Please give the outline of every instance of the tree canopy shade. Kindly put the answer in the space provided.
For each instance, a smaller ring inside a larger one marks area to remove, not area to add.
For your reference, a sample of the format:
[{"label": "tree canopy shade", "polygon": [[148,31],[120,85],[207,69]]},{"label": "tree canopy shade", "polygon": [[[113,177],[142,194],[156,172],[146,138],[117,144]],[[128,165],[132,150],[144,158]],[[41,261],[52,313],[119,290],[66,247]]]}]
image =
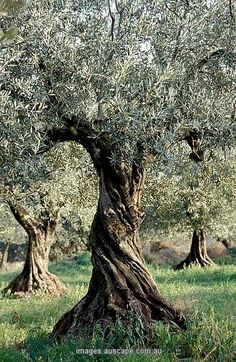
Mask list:
[{"label": "tree canopy shade", "polygon": [[[11,143],[14,135],[16,151],[24,157],[34,150],[42,152],[57,142],[74,141],[83,145],[90,155],[100,180],[100,193],[97,211],[93,223],[90,236],[92,255],[93,271],[88,292],[84,298],[57,323],[53,331],[54,337],[70,334],[80,334],[85,330],[91,333],[94,323],[99,320],[104,326],[119,318],[125,321],[131,309],[141,317],[148,336],[152,336],[152,320],[172,321],[183,327],[184,317],[160,295],[154,282],[143,261],[138,240],[138,230],[144,216],[140,208],[140,200],[147,163],[155,155],[166,163],[167,150],[176,142],[187,137],[191,131],[197,132],[203,147],[232,145],[235,141],[235,28],[234,5],[229,6],[228,1],[178,1],[174,3],[165,0],[153,1],[126,1],[84,0],[62,2],[52,1],[32,2],[15,21],[20,28],[20,35],[10,47],[5,45],[1,54],[1,62],[3,66],[1,92],[4,147]],[[40,147],[40,140],[44,137],[44,147]],[[192,153],[196,154],[195,145]]]}]

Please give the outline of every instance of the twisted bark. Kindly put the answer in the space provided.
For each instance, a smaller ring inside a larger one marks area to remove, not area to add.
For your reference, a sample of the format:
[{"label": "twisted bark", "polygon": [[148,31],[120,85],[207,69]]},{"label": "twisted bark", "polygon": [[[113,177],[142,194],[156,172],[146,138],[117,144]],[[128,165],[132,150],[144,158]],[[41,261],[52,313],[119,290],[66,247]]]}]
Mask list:
[{"label": "twisted bark", "polygon": [[112,325],[118,319],[126,323],[131,310],[142,319],[145,330],[149,339],[152,339],[152,320],[173,321],[182,327],[185,319],[176,309],[161,296],[152,277],[144,263],[138,237],[138,230],[144,216],[140,209],[140,196],[145,173],[135,166],[129,167],[123,164],[115,167],[111,167],[106,157],[100,170],[100,195],[96,214],[91,228],[90,241],[91,245],[93,270],[88,291],[84,298],[59,320],[52,331],[52,337],[57,338],[67,335],[82,335],[83,333],[92,334],[94,323],[99,322],[104,327]]}]

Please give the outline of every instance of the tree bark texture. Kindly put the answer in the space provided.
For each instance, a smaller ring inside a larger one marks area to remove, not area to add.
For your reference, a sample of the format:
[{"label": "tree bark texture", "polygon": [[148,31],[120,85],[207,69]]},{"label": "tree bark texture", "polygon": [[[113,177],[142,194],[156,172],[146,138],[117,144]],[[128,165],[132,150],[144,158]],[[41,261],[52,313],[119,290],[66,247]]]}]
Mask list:
[{"label": "tree bark texture", "polygon": [[190,267],[194,265],[199,265],[203,267],[212,265],[214,263],[213,262],[210,258],[207,253],[206,243],[204,233],[202,229],[198,230],[194,230],[192,240],[190,251],[187,257],[187,258],[177,265],[176,265],[174,269],[177,270]]},{"label": "tree bark texture", "polygon": [[161,296],[152,277],[144,263],[138,238],[138,229],[145,215],[139,209],[141,192],[144,176],[144,172],[134,165],[129,167],[123,164],[119,166],[110,166],[106,158],[99,172],[100,180],[100,195],[96,214],[92,225],[90,237],[93,269],[88,291],[84,298],[59,320],[52,331],[52,337],[57,338],[67,335],[81,335],[85,333],[91,335],[96,322],[101,323],[103,327],[112,325],[117,320],[122,320],[125,324],[131,311],[138,315],[142,320],[148,338],[152,339],[152,320],[165,321],[172,321],[182,327],[185,319],[176,309]]},{"label": "tree bark texture", "polygon": [[19,292],[28,293],[32,293],[38,291],[42,291],[49,294],[57,296],[61,295],[65,291],[65,287],[55,275],[51,274],[48,270],[49,252],[55,233],[57,223],[56,219],[51,219],[48,217],[40,217],[38,220],[27,217],[23,211],[17,210],[13,207],[10,207],[16,219],[25,229],[28,235],[28,246],[26,258],[23,270],[4,290],[4,293],[11,293],[11,294]]},{"label": "tree bark texture", "polygon": [[0,269],[2,270],[7,268],[8,254],[10,243],[4,243],[1,257],[0,265]]}]

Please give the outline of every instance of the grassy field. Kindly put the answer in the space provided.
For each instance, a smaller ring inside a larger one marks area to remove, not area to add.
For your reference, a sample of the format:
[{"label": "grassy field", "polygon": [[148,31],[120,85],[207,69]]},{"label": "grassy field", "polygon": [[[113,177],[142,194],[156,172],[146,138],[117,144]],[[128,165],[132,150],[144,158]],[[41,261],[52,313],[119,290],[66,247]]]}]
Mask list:
[{"label": "grassy field", "polygon": [[[91,272],[89,255],[84,254],[78,260],[71,262],[61,262],[57,264],[51,264],[50,269],[68,286],[69,292],[62,298],[53,298],[43,295],[21,298],[0,298],[0,362],[21,361],[120,361],[134,362],[143,361],[236,361],[236,276],[235,259],[219,260],[219,264],[209,269],[201,269],[197,267],[187,270],[176,272],[167,267],[149,266],[151,272],[154,276],[163,295],[183,309],[188,318],[188,327],[186,331],[180,331],[173,326],[156,323],[155,328],[155,345],[151,347],[152,351],[145,350],[144,339],[137,319],[135,333],[128,329],[124,329],[118,323],[113,335],[108,339],[104,339],[103,331],[97,326],[93,339],[89,341],[85,339],[78,340],[68,339],[59,344],[55,344],[47,338],[53,326],[60,316],[74,305],[86,292]],[[17,272],[1,272],[0,276],[1,284],[1,289],[10,281]],[[122,348],[131,354],[117,356],[108,354],[112,348]],[[91,349],[109,350],[104,354],[93,355]],[[84,353],[91,353],[81,355],[79,349],[85,349]]]}]

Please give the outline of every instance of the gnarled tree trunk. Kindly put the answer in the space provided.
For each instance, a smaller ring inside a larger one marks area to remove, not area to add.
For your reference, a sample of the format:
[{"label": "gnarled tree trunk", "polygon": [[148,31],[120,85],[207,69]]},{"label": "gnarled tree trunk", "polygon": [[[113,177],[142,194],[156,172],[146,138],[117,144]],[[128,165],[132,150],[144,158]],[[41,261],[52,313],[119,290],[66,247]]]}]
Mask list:
[{"label": "gnarled tree trunk", "polygon": [[126,322],[131,310],[142,318],[143,324],[149,338],[152,337],[152,320],[172,321],[180,326],[184,326],[184,316],[161,296],[152,277],[146,267],[142,256],[138,238],[138,229],[145,215],[139,210],[140,196],[143,180],[143,173],[134,166],[129,168],[123,165],[117,167],[106,165],[104,159],[100,172],[100,195],[96,214],[93,223],[90,236],[93,270],[88,291],[84,298],[60,319],[55,326],[52,333],[52,337],[57,338],[70,334],[79,336],[84,333],[91,334],[95,323],[99,321],[103,326],[112,325],[117,319]]},{"label": "gnarled tree trunk", "polygon": [[51,220],[48,215],[43,215],[37,220],[29,217],[22,211],[11,206],[12,212],[16,219],[25,229],[28,235],[28,246],[26,258],[23,270],[4,290],[4,293],[17,293],[15,292],[31,293],[39,290],[54,295],[60,295],[65,291],[65,287],[55,275],[51,274],[48,270],[49,252],[55,233],[56,226],[58,221],[57,218]]},{"label": "gnarled tree trunk", "polygon": [[2,252],[1,257],[0,264],[0,268],[1,270],[6,269],[7,269],[8,254],[9,248],[10,243],[6,242],[7,243],[4,243]]},{"label": "gnarled tree trunk", "polygon": [[210,258],[207,253],[206,243],[204,233],[202,229],[198,230],[194,230],[193,234],[191,247],[190,252],[185,260],[178,264],[174,269],[177,270],[190,267],[194,265],[199,265],[203,267],[212,265],[214,263],[213,262]]}]

